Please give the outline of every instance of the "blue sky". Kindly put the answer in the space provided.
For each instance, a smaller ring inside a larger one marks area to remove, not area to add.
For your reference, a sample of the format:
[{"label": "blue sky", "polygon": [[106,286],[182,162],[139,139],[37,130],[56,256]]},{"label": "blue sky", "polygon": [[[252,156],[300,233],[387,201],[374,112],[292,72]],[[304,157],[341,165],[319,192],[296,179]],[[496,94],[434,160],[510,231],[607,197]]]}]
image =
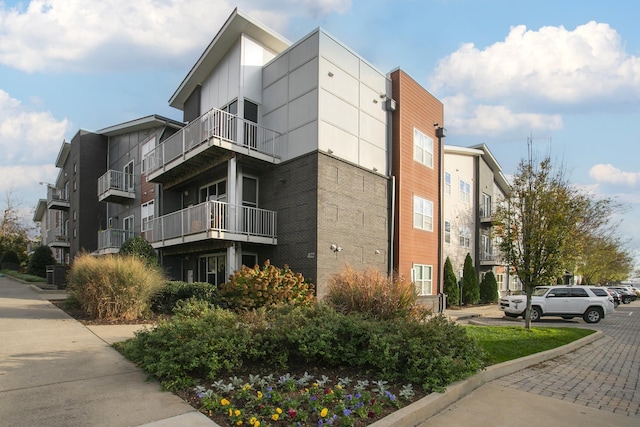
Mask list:
[{"label": "blue sky", "polygon": [[527,138],[532,138],[535,151],[550,155],[566,169],[571,182],[597,194],[614,198],[627,206],[620,216],[620,232],[640,261],[640,28],[637,24],[640,6],[636,0],[539,0],[535,1],[495,0],[251,0],[47,0],[0,1],[0,150],[0,191],[21,206],[27,219],[45,190],[38,182],[53,182],[58,172],[53,164],[63,139],[69,140],[79,129],[96,130],[154,113],[180,120],[180,112],[168,106],[168,99],[236,5],[293,42],[320,26],[385,73],[399,66],[444,103],[447,144],[467,146],[486,142],[507,175],[514,173],[519,161],[527,155]]}]

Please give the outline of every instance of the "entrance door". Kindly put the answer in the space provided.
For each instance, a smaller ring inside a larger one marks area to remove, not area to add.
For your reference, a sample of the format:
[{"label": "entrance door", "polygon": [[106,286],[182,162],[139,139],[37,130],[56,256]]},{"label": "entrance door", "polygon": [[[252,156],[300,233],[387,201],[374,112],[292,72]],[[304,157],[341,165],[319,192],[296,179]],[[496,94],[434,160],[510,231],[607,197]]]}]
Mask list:
[{"label": "entrance door", "polygon": [[226,281],[226,266],[226,254],[215,254],[206,256],[199,258],[199,281],[206,282],[217,285],[220,285]]}]

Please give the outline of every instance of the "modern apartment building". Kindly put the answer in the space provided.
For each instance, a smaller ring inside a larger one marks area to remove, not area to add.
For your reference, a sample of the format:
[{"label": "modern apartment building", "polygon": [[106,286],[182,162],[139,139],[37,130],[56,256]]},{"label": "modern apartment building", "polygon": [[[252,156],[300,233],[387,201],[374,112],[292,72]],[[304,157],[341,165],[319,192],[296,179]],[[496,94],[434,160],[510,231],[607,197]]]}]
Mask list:
[{"label": "modern apartment building", "polygon": [[79,130],[70,142],[63,141],[55,163],[59,171],[56,183],[41,183],[47,186],[47,200],[41,199],[36,208],[33,219],[41,224],[41,242],[50,246],[57,261],[62,264],[68,264],[81,251],[91,252],[96,249],[98,236],[95,231],[106,224],[106,207],[96,199],[96,183],[98,178],[106,169],[105,161],[107,152],[106,140],[103,135],[83,130]]},{"label": "modern apartment building", "polygon": [[494,215],[497,204],[501,202],[510,191],[510,187],[497,161],[486,145],[481,144],[473,147],[461,147],[448,145],[444,146],[443,234],[442,245],[444,257],[450,259],[458,279],[462,277],[464,262],[467,254],[471,255],[480,280],[488,271],[492,271],[497,278],[500,296],[506,294],[509,289],[514,290],[519,284],[513,276],[507,274],[506,262],[501,255],[493,231],[496,224]]},{"label": "modern apartment building", "polygon": [[[441,278],[445,255],[460,269],[467,252],[497,274],[501,265],[485,257],[490,246],[483,246],[491,223],[480,208],[480,193],[490,196],[489,207],[507,185],[497,163],[486,147],[465,148],[442,145],[445,137],[443,104],[400,69],[385,74],[320,28],[292,43],[239,10],[235,9],[170,98],[169,104],[182,112],[182,122],[152,115],[90,133],[81,131],[71,143],[65,143],[56,164],[62,171],[51,191],[69,195],[69,185],[88,182],[92,190],[78,193],[84,200],[71,199],[58,216],[53,193],[39,205],[34,220],[42,220],[47,230],[63,230],[43,234],[43,243],[51,244],[68,230],[75,230],[62,262],[70,262],[81,247],[97,255],[117,252],[125,239],[140,234],[157,250],[165,271],[175,280],[223,283],[236,269],[269,261],[278,266],[288,265],[316,284],[319,299],[327,293],[327,278],[349,264],[360,271],[371,267],[388,274],[399,274],[414,282],[423,302],[435,310],[443,309]],[[87,156],[75,158],[73,151],[89,145],[96,146]],[[75,248],[74,238],[89,240]],[[92,219],[80,228],[85,215]]]}]

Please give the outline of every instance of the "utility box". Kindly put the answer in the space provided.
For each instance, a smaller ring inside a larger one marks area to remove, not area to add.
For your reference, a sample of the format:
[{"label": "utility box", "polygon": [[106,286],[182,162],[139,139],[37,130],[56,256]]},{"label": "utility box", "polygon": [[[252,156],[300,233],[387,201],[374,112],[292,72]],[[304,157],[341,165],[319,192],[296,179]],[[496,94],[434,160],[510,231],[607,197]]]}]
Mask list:
[{"label": "utility box", "polygon": [[66,283],[68,267],[61,265],[47,265],[46,268],[46,274],[47,284],[53,285],[58,289],[66,289]]}]

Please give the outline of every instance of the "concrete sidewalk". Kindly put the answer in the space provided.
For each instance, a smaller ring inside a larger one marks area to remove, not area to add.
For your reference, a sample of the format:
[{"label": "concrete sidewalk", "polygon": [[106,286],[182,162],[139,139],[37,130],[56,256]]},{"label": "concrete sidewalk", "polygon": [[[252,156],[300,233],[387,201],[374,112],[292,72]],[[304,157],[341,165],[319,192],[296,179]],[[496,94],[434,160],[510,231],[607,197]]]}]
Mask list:
[{"label": "concrete sidewalk", "polygon": [[120,427],[141,426],[155,427],[176,426],[212,427],[217,425],[174,394],[162,391],[157,382],[147,380],[146,375],[111,347],[109,343],[133,336],[132,326],[98,326],[89,328],[71,318],[48,301],[61,294],[52,291],[37,293],[31,286],[7,277],[0,277],[0,424],[10,426],[84,427],[89,426]]}]

